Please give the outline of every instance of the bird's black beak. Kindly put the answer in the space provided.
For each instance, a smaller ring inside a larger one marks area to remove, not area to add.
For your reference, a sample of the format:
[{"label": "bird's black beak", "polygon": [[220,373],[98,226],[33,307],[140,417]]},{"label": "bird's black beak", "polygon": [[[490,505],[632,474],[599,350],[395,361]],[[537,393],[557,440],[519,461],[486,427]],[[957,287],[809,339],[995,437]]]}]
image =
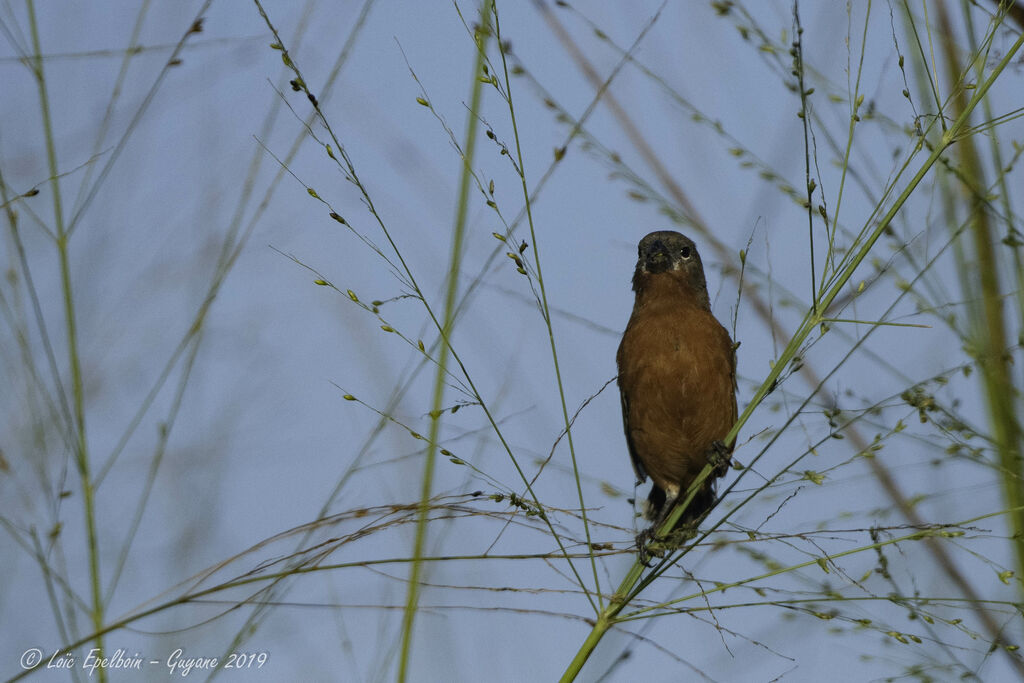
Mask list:
[{"label": "bird's black beak", "polygon": [[660,240],[656,240],[649,247],[644,257],[644,266],[646,271],[650,273],[660,273],[670,269],[672,261],[667,246]]}]

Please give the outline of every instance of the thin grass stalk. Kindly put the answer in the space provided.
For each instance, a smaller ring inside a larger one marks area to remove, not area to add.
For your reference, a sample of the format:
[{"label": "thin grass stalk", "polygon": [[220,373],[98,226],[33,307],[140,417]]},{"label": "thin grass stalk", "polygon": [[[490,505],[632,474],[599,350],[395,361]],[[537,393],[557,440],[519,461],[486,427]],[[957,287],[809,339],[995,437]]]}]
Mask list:
[{"label": "thin grass stalk", "polygon": [[189,37],[200,33],[202,29],[202,20],[214,0],[205,0],[195,13],[193,21],[176,44],[171,54],[144,97],[122,135],[111,150],[96,179],[85,194],[81,195],[67,225],[67,230],[70,235],[75,231],[82,217],[95,199],[113,167],[126,147],[129,140],[154,99],[162,84],[181,54]]},{"label": "thin grass stalk", "polygon": [[[515,144],[518,173],[520,180],[536,271],[543,317],[546,326],[562,413],[565,433],[571,461],[587,546],[592,549],[591,533],[574,444],[571,424],[560,367],[551,314],[542,273],[540,254],[532,212],[532,204],[528,188],[519,132],[511,90],[512,82],[509,73],[505,49],[501,44],[500,24],[496,4],[492,3],[496,36],[501,57],[506,89],[506,101],[508,106]],[[591,552],[590,562],[594,580],[594,592],[597,596],[599,606],[603,608],[603,597],[596,560]]]},{"label": "thin grass stalk", "polygon": [[[97,159],[101,154],[103,145],[106,141],[108,132],[115,119],[115,109],[120,99],[132,60],[139,54],[140,43],[139,38],[151,4],[151,0],[144,0],[137,13],[127,47],[122,56],[120,68],[94,141],[91,156]],[[89,164],[85,170],[85,175],[79,187],[79,201],[83,198],[87,189],[91,187],[91,180],[96,168],[95,164]]]},{"label": "thin grass stalk", "polygon": [[[915,42],[920,60],[920,65],[924,72],[929,89],[927,94],[930,96],[937,111],[942,111],[942,102],[938,90],[936,79],[937,78],[933,68],[929,68],[929,62],[934,66],[934,59],[930,60],[928,54],[920,40],[920,34],[917,29],[913,14],[907,0],[903,0],[904,15],[907,20],[910,32]],[[929,34],[929,44],[932,42]],[[924,22],[928,28],[928,21]],[[942,124],[944,127],[944,120]]]},{"label": "thin grass stalk", "polygon": [[[816,184],[811,175],[810,130],[810,124],[808,116],[808,90],[805,86],[802,37],[804,32],[800,20],[798,2],[795,0],[793,9],[794,21],[794,38],[792,50],[794,72],[797,78],[801,105],[799,116],[801,120],[803,134],[805,169],[806,207],[808,222],[808,231],[810,262],[810,294],[813,307],[817,309],[817,287],[814,238],[814,211],[812,198]],[[828,232],[828,227],[826,222],[826,235]],[[846,165],[844,165],[844,175],[846,170]],[[838,215],[835,220],[838,224]]]},{"label": "thin grass stalk", "polygon": [[[847,143],[841,165],[841,173],[836,203],[833,212],[833,224],[829,234],[828,257],[822,271],[821,289],[825,288],[828,274],[836,268],[833,260],[836,239],[839,229],[839,220],[847,175],[850,163],[850,157],[853,147],[856,126],[860,119],[858,111],[864,99],[860,91],[860,83],[863,72],[863,65],[866,49],[871,6],[870,0],[867,6],[861,43],[860,58],[858,63],[855,82],[850,99],[852,106],[851,110]],[[806,106],[801,109],[806,114]],[[821,306],[822,310],[828,306]]]},{"label": "thin grass stalk", "polygon": [[[956,119],[944,132],[941,139],[870,233],[851,253],[845,264],[823,293],[817,310],[809,310],[801,324],[744,410],[723,442],[732,442],[746,421],[773,388],[784,370],[794,358],[811,332],[819,326],[826,317],[823,313],[838,296],[902,207],[944,152],[952,145],[967,126],[968,118],[1024,43],[1022,34],[985,79],[980,82],[973,95]],[[626,604],[637,594],[632,591],[644,571],[638,559],[629,570],[608,606],[602,611],[584,642],[577,652],[560,680],[564,682],[574,680],[608,629],[616,623],[617,616]],[[698,488],[711,472],[711,466],[707,464],[689,489],[684,503],[676,507],[658,530],[659,534],[667,533],[681,516]]]},{"label": "thin grass stalk", "polygon": [[[76,319],[69,259],[69,237],[64,220],[59,179],[59,170],[39,35],[33,0],[28,0],[27,7],[33,46],[32,69],[38,88],[53,200],[62,294],[72,386],[72,402],[74,417],[74,455],[82,491],[89,570],[89,580],[91,597],[90,616],[94,632],[100,632],[104,621],[104,605],[101,586],[99,547],[97,536],[94,490],[91,476],[87,442],[83,384],[78,343]],[[102,658],[103,647],[102,636],[96,636],[97,657]],[[106,681],[106,672],[101,668],[99,672],[99,681]]]},{"label": "thin grass stalk", "polygon": [[459,277],[469,205],[469,196],[473,174],[472,163],[475,151],[483,83],[481,76],[486,57],[486,49],[491,33],[491,12],[494,0],[482,0],[480,7],[480,25],[474,36],[477,48],[472,75],[471,97],[466,119],[464,153],[447,280],[443,324],[440,332],[445,341],[439,348],[432,402],[429,438],[422,477],[421,492],[405,610],[403,616],[401,648],[397,680],[403,682],[407,680],[410,667],[413,630],[419,597],[423,554],[426,543],[427,527],[440,428],[450,346],[450,338],[456,311]]}]

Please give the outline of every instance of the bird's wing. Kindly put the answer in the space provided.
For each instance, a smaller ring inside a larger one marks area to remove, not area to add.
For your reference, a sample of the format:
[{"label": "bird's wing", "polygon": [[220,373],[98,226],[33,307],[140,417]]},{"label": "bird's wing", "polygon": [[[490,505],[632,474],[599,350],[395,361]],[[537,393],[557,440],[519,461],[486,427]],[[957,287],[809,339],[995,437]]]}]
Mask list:
[{"label": "bird's wing", "polygon": [[620,392],[623,420],[624,431],[628,449],[638,484],[642,484],[646,481],[647,475],[637,454],[633,441],[629,421],[629,400],[627,395],[620,385]]}]

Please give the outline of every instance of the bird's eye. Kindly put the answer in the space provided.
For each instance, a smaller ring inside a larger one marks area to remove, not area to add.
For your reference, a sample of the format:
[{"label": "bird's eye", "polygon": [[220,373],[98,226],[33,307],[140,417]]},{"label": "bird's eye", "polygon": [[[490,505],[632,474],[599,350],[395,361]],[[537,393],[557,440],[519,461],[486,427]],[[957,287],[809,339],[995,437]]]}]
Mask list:
[{"label": "bird's eye", "polygon": [[681,251],[681,257],[685,260],[691,259],[692,251],[689,246],[684,246]]}]

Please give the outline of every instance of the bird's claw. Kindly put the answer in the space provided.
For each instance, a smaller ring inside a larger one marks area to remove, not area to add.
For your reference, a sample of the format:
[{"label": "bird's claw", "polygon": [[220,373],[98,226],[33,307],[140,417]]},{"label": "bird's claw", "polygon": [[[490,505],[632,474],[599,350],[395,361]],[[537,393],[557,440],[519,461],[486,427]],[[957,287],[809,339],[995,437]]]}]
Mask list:
[{"label": "bird's claw", "polygon": [[690,526],[679,527],[662,536],[657,535],[657,524],[637,534],[636,541],[640,563],[647,567],[651,566],[650,560],[654,557],[663,558],[666,552],[684,547],[686,543],[696,536],[696,529]]},{"label": "bird's claw", "polygon": [[727,446],[721,440],[717,440],[712,443],[707,455],[708,461],[713,467],[712,474],[716,477],[724,476],[729,467],[731,458],[731,452]]},{"label": "bird's claw", "polygon": [[641,564],[646,567],[651,567],[651,557],[656,557],[660,558],[664,556],[664,550],[659,547],[659,539],[656,534],[656,526],[652,526],[637,534],[636,541],[638,552],[638,559]]}]

